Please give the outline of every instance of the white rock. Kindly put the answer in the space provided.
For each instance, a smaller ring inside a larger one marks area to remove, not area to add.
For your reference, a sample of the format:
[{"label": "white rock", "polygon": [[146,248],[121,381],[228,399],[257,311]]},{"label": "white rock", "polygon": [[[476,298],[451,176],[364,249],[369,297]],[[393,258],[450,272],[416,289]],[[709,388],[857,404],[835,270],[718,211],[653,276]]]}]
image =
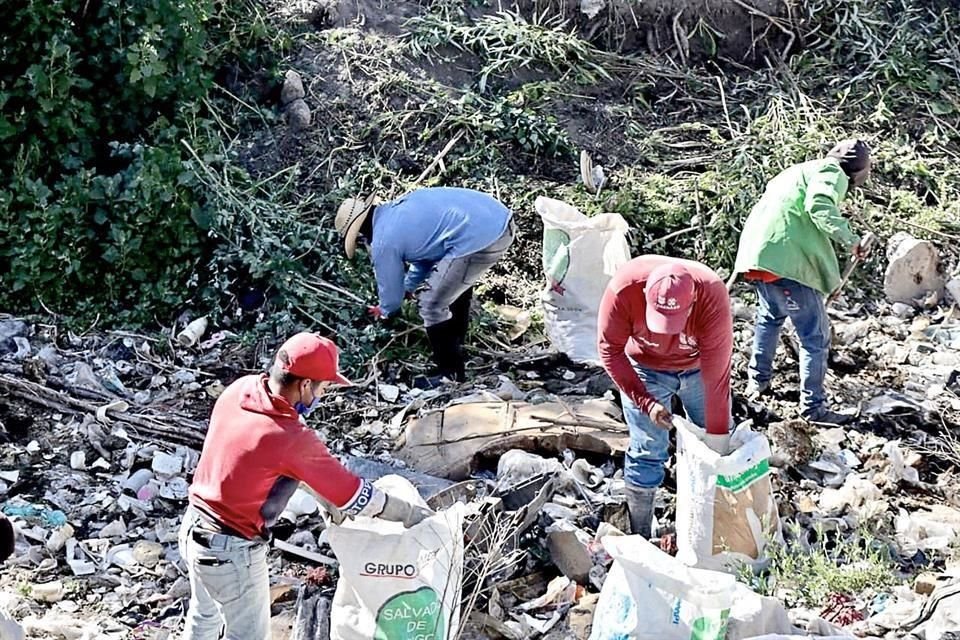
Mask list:
[{"label": "white rock", "polygon": [[398,386],[389,384],[378,384],[378,393],[386,402],[393,403],[399,398],[400,390]]},{"label": "white rock", "polygon": [[183,468],[183,459],[178,456],[170,455],[158,450],[154,455],[151,466],[154,472],[159,475],[172,476],[180,473]]},{"label": "white rock", "polygon": [[70,465],[72,469],[77,470],[82,470],[86,469],[86,453],[83,451],[74,451],[70,457]]},{"label": "white rock", "polygon": [[588,18],[592,19],[598,15],[606,6],[608,0],[580,0],[580,9]]},{"label": "white rock", "polygon": [[941,294],[944,288],[945,278],[939,269],[940,265],[939,251],[930,241],[916,239],[905,233],[898,233],[891,238],[888,248],[889,263],[884,278],[884,293],[891,302],[898,302],[906,304],[914,304],[915,299],[924,298],[932,292]]}]

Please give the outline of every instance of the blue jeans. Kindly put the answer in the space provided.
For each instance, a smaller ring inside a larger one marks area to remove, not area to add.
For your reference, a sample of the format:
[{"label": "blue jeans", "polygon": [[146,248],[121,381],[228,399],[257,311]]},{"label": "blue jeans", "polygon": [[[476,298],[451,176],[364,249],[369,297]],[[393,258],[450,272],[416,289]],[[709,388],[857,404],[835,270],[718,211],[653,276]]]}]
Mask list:
[{"label": "blue jeans", "polygon": [[[669,431],[656,426],[647,413],[638,408],[626,395],[622,394],[623,412],[630,432],[630,447],[625,456],[624,475],[626,483],[647,488],[659,487],[664,477],[664,465],[668,458]],[[634,368],[651,396],[670,411],[673,396],[679,396],[688,420],[701,427],[705,425],[704,390],[700,370],[680,371],[660,371],[645,368],[635,364]]]},{"label": "blue jeans", "polygon": [[771,283],[753,282],[759,298],[752,356],[749,367],[749,378],[758,383],[768,383],[772,376],[772,365],[778,342],[780,330],[785,320],[789,317],[798,335],[800,346],[801,406],[804,415],[814,414],[826,404],[824,385],[830,345],[830,326],[822,294],[815,289],[784,277]]}]

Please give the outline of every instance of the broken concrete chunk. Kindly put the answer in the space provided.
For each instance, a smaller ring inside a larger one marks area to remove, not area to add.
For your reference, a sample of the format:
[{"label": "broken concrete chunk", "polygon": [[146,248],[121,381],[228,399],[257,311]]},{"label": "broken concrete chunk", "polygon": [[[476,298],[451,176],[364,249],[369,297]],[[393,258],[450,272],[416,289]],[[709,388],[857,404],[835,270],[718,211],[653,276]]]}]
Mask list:
[{"label": "broken concrete chunk", "polygon": [[133,559],[139,564],[147,568],[152,568],[157,565],[163,552],[163,546],[156,542],[141,540],[136,543],[132,550]]},{"label": "broken concrete chunk", "polygon": [[86,453],[83,451],[75,451],[71,453],[70,460],[70,467],[75,470],[82,470],[86,469]]},{"label": "broken concrete chunk", "polygon": [[590,570],[593,566],[593,560],[588,547],[591,539],[586,533],[567,523],[557,523],[564,527],[563,529],[551,527],[547,535],[547,548],[553,562],[564,576],[577,583],[583,585],[588,584]]},{"label": "broken concrete chunk", "polygon": [[896,233],[890,240],[887,253],[889,262],[884,279],[884,291],[887,298],[892,302],[916,305],[916,300],[924,298],[934,291],[938,296],[942,295],[946,280],[940,270],[940,258],[938,249],[929,241],[917,239],[905,233]]}]

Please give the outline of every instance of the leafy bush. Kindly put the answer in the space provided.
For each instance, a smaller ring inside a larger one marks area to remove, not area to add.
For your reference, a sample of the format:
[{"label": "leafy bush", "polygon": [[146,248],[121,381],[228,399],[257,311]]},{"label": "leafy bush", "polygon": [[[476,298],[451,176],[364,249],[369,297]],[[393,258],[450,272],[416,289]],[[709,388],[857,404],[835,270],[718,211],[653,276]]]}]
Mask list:
[{"label": "leafy bush", "polygon": [[223,64],[235,60],[243,45],[237,28],[263,25],[252,2],[239,2],[227,10],[211,0],[145,0],[140,2],[67,0],[55,3],[22,3],[5,11],[5,35],[0,41],[0,55],[7,70],[0,80],[0,176],[0,233],[6,240],[0,247],[0,306],[33,312],[43,306],[69,316],[90,316],[109,309],[121,321],[152,319],[189,299],[186,281],[203,256],[205,205],[193,174],[184,168],[181,139],[204,136],[205,123],[199,110]]}]

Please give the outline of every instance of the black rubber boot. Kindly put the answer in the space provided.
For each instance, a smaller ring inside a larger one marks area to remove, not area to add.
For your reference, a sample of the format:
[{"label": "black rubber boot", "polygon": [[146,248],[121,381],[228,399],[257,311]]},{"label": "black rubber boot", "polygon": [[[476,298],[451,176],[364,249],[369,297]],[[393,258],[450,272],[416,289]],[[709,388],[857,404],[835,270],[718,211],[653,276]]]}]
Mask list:
[{"label": "black rubber boot", "polygon": [[462,347],[469,329],[470,316],[473,288],[470,287],[450,305],[452,330],[456,336],[458,344]]},{"label": "black rubber boot", "polygon": [[452,319],[426,328],[427,333],[433,353],[433,359],[437,369],[434,375],[426,377],[419,377],[414,380],[414,387],[426,389],[439,386],[444,378],[457,382],[463,381],[465,377],[465,367],[462,352],[462,347],[458,340],[457,328]]}]

